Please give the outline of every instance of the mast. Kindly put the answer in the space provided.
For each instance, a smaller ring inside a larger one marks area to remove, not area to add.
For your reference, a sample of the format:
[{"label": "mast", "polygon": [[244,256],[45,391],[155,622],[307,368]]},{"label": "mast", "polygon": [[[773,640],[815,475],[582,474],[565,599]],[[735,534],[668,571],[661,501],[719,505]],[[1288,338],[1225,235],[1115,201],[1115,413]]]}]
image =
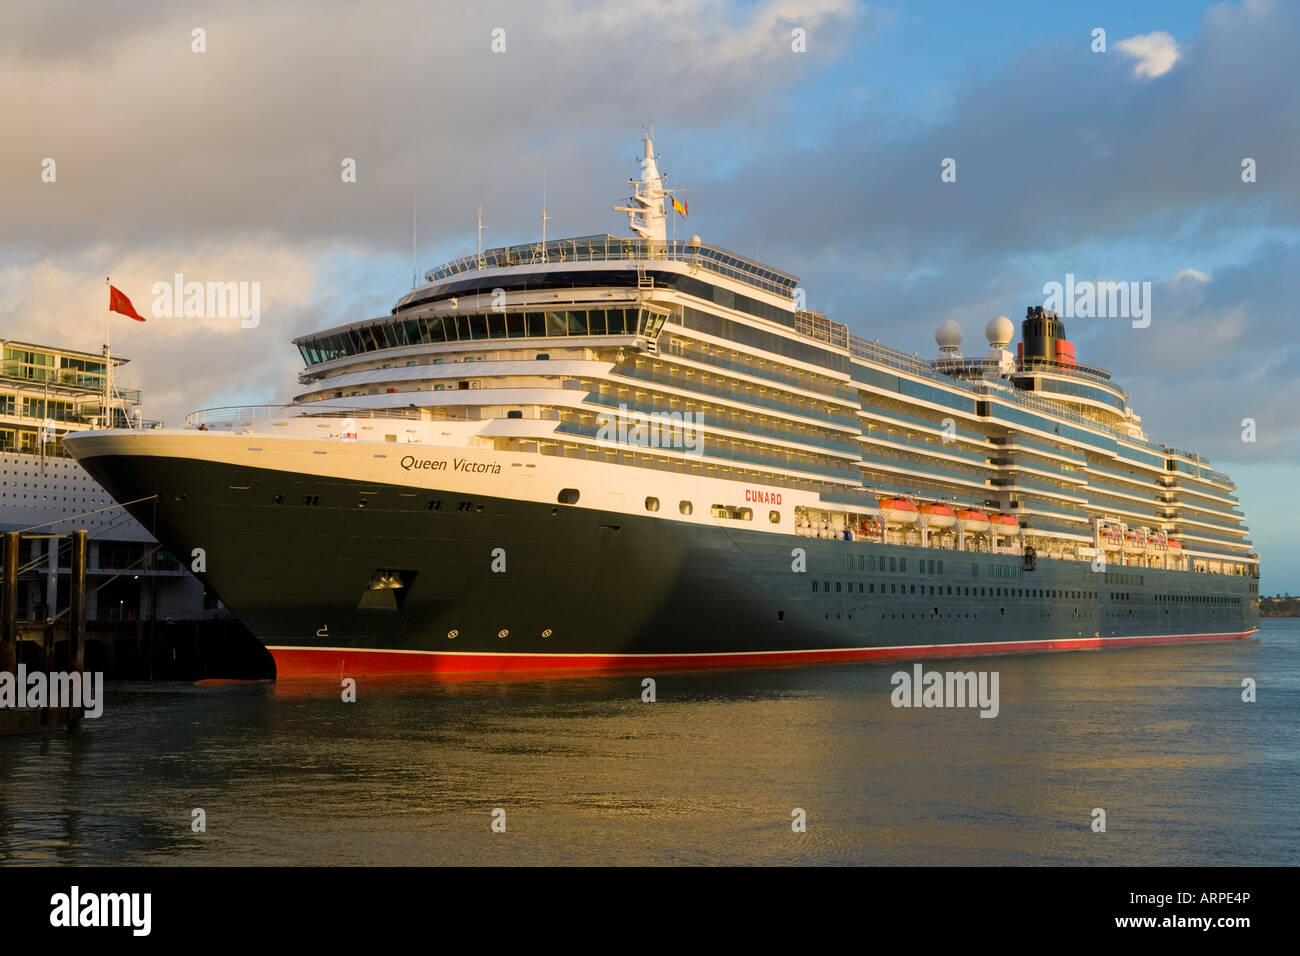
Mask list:
[{"label": "mast", "polygon": [[482,204],[477,206],[477,261],[479,269],[483,268],[482,241],[483,224],[482,217]]},{"label": "mast", "polygon": [[543,262],[548,261],[546,243],[547,221],[551,218],[547,213],[547,184],[545,176],[544,178],[542,218],[541,247],[541,259]]},{"label": "mast", "polygon": [[628,213],[630,228],[639,238],[665,242],[667,237],[664,201],[666,195],[654,152],[652,132],[647,132],[643,139],[643,156],[641,160],[641,180],[627,180],[634,188],[634,192],[628,201],[634,205],[614,207],[615,211]]}]

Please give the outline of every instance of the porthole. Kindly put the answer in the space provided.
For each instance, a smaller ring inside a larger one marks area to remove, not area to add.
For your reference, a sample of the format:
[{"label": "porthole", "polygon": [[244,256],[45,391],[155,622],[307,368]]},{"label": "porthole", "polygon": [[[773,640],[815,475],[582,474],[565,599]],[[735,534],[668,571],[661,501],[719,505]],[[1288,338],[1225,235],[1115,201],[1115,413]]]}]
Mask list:
[{"label": "porthole", "polygon": [[578,503],[579,497],[579,492],[577,489],[568,488],[560,490],[556,500],[561,504],[566,504],[570,505]]},{"label": "porthole", "polygon": [[645,500],[645,509],[650,512],[657,512],[660,507],[660,503],[658,497],[648,496]]},{"label": "porthole", "polygon": [[691,515],[693,512],[693,506],[692,502],[685,500],[679,501],[679,512],[683,515]]},{"label": "porthole", "polygon": [[769,519],[770,523],[775,524],[779,524],[781,519],[779,511],[774,510],[769,512]]}]

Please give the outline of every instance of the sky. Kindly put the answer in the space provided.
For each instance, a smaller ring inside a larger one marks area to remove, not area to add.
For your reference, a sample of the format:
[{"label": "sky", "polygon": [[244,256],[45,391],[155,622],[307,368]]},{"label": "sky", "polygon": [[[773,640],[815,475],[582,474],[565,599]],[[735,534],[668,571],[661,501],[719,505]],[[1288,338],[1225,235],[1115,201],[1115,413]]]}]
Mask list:
[{"label": "sky", "polygon": [[[108,275],[150,320],[112,319],[113,352],[130,358],[121,384],[144,389],[146,417],[178,424],[196,407],[289,401],[301,366],[292,336],[385,313],[410,287],[413,206],[419,271],[475,250],[477,205],[483,205],[485,246],[536,241],[545,200],[548,237],[628,231],[615,206],[626,198],[643,127],[653,122],[661,166],[691,206],[677,229],[799,275],[809,303],[860,335],[923,356],[935,355],[934,328],[949,318],[963,326],[967,353],[982,353],[985,322],[1044,303],[1044,284],[1076,280],[1150,283],[1150,324],[1139,329],[1127,318],[1065,318],[1080,361],[1113,370],[1154,441],[1199,451],[1235,479],[1263,564],[1261,591],[1300,594],[1298,323],[1300,231],[1300,4],[1275,2],[967,3],[831,0],[480,3],[320,2],[44,3],[0,8],[0,338],[101,349]],[[258,282],[260,318],[155,316],[155,282]]]}]

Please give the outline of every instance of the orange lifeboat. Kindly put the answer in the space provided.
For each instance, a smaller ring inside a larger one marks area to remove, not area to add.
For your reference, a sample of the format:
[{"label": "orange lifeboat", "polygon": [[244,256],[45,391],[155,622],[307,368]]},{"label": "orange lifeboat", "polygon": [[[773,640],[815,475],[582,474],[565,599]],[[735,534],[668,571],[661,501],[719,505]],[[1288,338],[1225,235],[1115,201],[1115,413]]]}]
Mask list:
[{"label": "orange lifeboat", "polygon": [[953,509],[943,504],[922,504],[919,509],[920,513],[926,517],[928,526],[932,529],[952,528],[956,523],[957,519]]},{"label": "orange lifeboat", "polygon": [[955,515],[963,530],[969,533],[978,533],[988,530],[990,523],[988,516],[980,510],[972,508],[972,509],[958,509]]},{"label": "orange lifeboat", "polygon": [[1140,548],[1145,546],[1145,536],[1137,530],[1130,530],[1125,532],[1124,539],[1126,545],[1134,546]]},{"label": "orange lifeboat", "polygon": [[1174,551],[1181,551],[1182,547],[1181,542],[1172,539],[1168,541],[1168,546],[1169,550]]},{"label": "orange lifeboat", "polygon": [[879,498],[878,505],[887,524],[909,524],[915,522],[919,512],[918,505],[904,498]]},{"label": "orange lifeboat", "polygon": [[991,516],[989,520],[994,531],[1001,534],[1007,534],[1019,531],[1019,520],[1013,515],[1003,513],[999,513]]},{"label": "orange lifeboat", "polygon": [[1102,525],[1100,529],[1100,535],[1102,547],[1107,550],[1118,550],[1120,546],[1120,531],[1117,525]]},{"label": "orange lifeboat", "polygon": [[1156,532],[1149,532],[1146,537],[1146,544],[1150,547],[1163,550],[1166,546],[1166,538],[1162,533]]}]

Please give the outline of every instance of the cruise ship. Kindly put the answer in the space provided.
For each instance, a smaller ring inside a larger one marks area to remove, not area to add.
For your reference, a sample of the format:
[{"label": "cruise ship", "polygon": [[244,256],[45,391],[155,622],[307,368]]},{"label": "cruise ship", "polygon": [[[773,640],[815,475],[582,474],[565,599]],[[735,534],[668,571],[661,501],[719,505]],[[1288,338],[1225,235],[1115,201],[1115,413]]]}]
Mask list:
[{"label": "cruise ship", "polygon": [[1103,370],[1078,362],[1059,316],[1031,306],[1012,350],[1016,326],[1000,315],[986,324],[987,353],[963,358],[960,327],[944,323],[931,361],[860,338],[823,314],[807,310],[797,277],[702,241],[668,239],[666,189],[649,136],[626,204],[631,236],[592,235],[485,250],[436,267],[387,314],[298,337],[301,391],[288,405],[198,410],[181,429],[91,431],[67,436],[63,444],[118,500],[128,505],[271,650],[279,678],[712,668],[1106,648],[1248,638],[1258,629],[1258,565],[1232,481],[1197,454],[1149,441],[1125,391]]}]

